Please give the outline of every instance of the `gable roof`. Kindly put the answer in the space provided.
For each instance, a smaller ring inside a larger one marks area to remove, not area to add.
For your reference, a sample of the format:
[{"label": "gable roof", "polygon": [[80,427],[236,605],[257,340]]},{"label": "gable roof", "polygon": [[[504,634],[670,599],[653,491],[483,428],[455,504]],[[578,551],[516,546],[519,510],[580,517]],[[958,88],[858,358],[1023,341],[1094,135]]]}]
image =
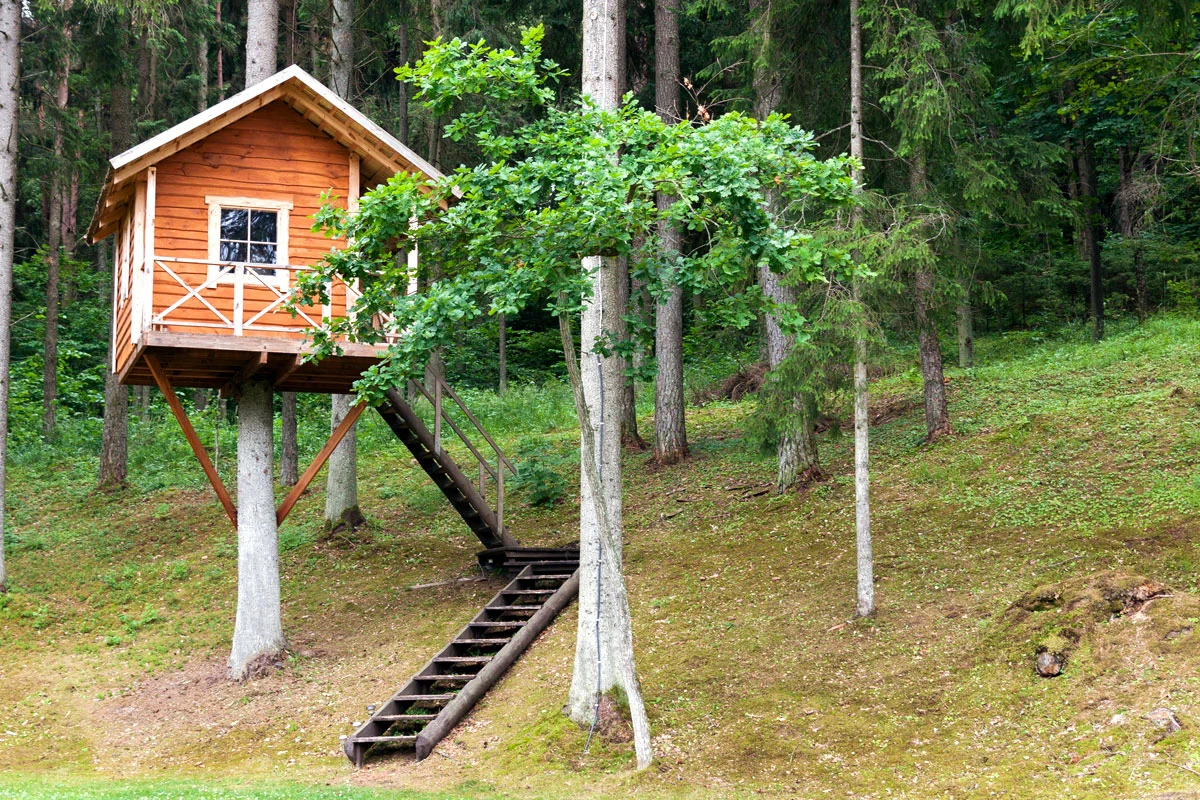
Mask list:
[{"label": "gable roof", "polygon": [[113,233],[132,202],[136,176],[149,167],[277,100],[285,102],[316,127],[360,157],[363,182],[381,181],[400,171],[424,173],[432,179],[443,177],[434,167],[298,66],[292,65],[111,159],[109,170],[88,231],[88,240],[94,243]]}]

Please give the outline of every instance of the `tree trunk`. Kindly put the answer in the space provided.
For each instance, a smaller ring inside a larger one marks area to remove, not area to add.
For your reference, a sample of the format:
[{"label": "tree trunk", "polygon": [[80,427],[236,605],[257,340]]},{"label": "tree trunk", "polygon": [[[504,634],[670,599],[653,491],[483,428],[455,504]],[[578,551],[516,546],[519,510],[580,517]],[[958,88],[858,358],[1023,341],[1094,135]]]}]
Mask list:
[{"label": "tree trunk", "polygon": [[[593,724],[603,694],[620,685],[628,698],[638,768],[647,767],[652,759],[649,728],[634,662],[631,619],[622,566],[622,481],[618,415],[625,374],[623,359],[614,352],[602,357],[594,348],[603,330],[617,330],[617,260],[596,256],[584,259],[583,269],[594,276],[594,290],[582,314],[580,370],[575,368],[573,343],[564,319],[560,319],[560,331],[576,398],[576,406],[581,428],[580,578],[579,613],[574,668],[567,706],[569,717],[580,725]],[[622,1],[584,0],[582,89],[601,109],[615,109],[619,103],[619,77],[624,46],[618,35],[625,9]]]},{"label": "tree trunk", "polygon": [[197,72],[199,79],[197,90],[197,105],[198,111],[205,111],[208,107],[209,82],[208,78],[209,66],[208,49],[209,43],[206,37],[200,36],[196,44],[197,51]]},{"label": "tree trunk", "polygon": [[[330,531],[345,527],[353,530],[365,521],[359,506],[357,486],[356,424],[345,436],[328,460],[326,486],[325,527]],[[334,55],[331,70],[331,82],[338,95],[347,100],[353,65],[353,0],[335,0],[333,8],[332,35],[334,42]],[[356,399],[351,395],[333,394],[331,398],[331,432],[339,424],[353,406]],[[351,208],[356,208],[357,198],[350,198]]]},{"label": "tree trunk", "polygon": [[[410,146],[409,137],[409,85],[405,82],[397,81],[399,95],[398,104],[397,137],[401,143]],[[407,0],[403,0],[400,6],[400,13],[401,19],[398,31],[398,58],[401,65],[407,65],[409,61],[409,6]]]},{"label": "tree trunk", "polygon": [[1144,322],[1148,314],[1148,307],[1145,264],[1140,241],[1137,238],[1139,232],[1136,223],[1138,201],[1133,173],[1136,157],[1131,155],[1128,145],[1121,145],[1118,150],[1120,189],[1118,193],[1118,220],[1119,232],[1132,249],[1132,259],[1134,267],[1135,281],[1136,306],[1139,322]]},{"label": "tree trunk", "polygon": [[43,365],[43,410],[42,423],[43,435],[48,439],[54,438],[56,427],[58,335],[62,244],[64,224],[64,194],[66,190],[63,185],[64,121],[69,100],[69,81],[70,67],[69,44],[72,30],[64,24],[64,38],[68,43],[67,51],[63,53],[57,77],[53,142],[53,170],[50,182],[50,217],[48,221],[48,248],[46,260],[46,272]]},{"label": "tree trunk", "polygon": [[330,87],[339,96],[346,100],[350,100],[354,61],[354,4],[353,0],[332,0],[331,36],[331,74]]},{"label": "tree trunk", "polygon": [[1085,248],[1089,265],[1089,309],[1092,321],[1092,341],[1097,342],[1104,338],[1105,326],[1103,296],[1103,273],[1100,248],[1100,242],[1102,231],[1096,178],[1094,149],[1091,141],[1085,141],[1080,151],[1079,160],[1080,185],[1081,199],[1084,205],[1084,228]]},{"label": "tree trunk", "polygon": [[[914,277],[914,307],[918,334],[920,359],[924,390],[925,416],[927,427],[927,441],[933,441],[943,435],[951,432],[945,388],[940,340],[936,323],[931,315],[933,308],[934,275],[932,265],[923,262],[917,267]],[[917,152],[912,157],[910,167],[910,196],[914,204],[923,202],[926,192],[926,161],[924,152]]]},{"label": "tree trunk", "polygon": [[[672,280],[664,302],[655,305],[655,351],[657,368],[655,383],[655,460],[661,464],[674,464],[688,456],[682,367],[683,309],[682,288]],[[679,0],[657,0],[655,7],[656,111],[665,123],[672,124],[680,119],[679,61],[680,57],[679,30]],[[660,259],[665,262],[678,258],[681,244],[681,233],[677,224],[663,220],[658,227]],[[660,210],[665,210],[675,203],[676,198],[659,194],[656,201]]]},{"label": "tree trunk", "polygon": [[220,32],[221,26],[221,6],[222,0],[215,0],[215,19],[218,35],[216,51],[216,66],[217,98],[218,102],[224,101],[225,95],[223,50],[220,43],[221,41]]},{"label": "tree trunk", "polygon": [[[639,435],[636,412],[636,395],[633,377],[626,371],[620,398],[619,430],[621,443],[624,448],[640,451],[646,449],[646,444]],[[621,256],[617,261],[617,273],[616,280],[618,293],[616,301],[620,314],[619,327],[614,333],[622,341],[629,339],[628,325],[625,319],[630,309],[629,256]]]},{"label": "tree trunk", "polygon": [[[874,588],[874,565],[870,510],[868,387],[866,331],[862,330],[855,336],[854,385],[854,447],[856,522],[857,615],[864,618],[875,612]],[[863,113],[862,54],[860,0],[850,0],[850,155],[858,161],[854,174],[854,192],[861,195],[864,185],[864,137],[862,123]],[[866,309],[861,298],[861,281],[856,278],[853,285],[854,299],[861,311],[860,325],[866,327]],[[852,212],[852,224],[856,228],[861,224],[861,208],[856,206]]]},{"label": "tree trunk", "polygon": [[17,195],[19,92],[20,62],[19,53],[22,0],[0,0],[0,594],[7,590],[7,577],[4,545],[6,465],[10,372],[10,341],[14,254],[14,234],[16,215]]},{"label": "tree trunk", "polygon": [[498,327],[498,380],[497,389],[498,395],[502,397],[506,394],[508,381],[507,379],[506,342],[506,316],[502,313],[498,315],[497,323]]},{"label": "tree trunk", "polygon": [[972,276],[964,273],[960,277],[960,293],[959,300],[956,306],[956,323],[959,367],[965,369],[973,367],[974,363],[974,342],[973,309],[971,302],[971,287],[973,280]]},{"label": "tree trunk", "polygon": [[[111,335],[105,363],[104,407],[99,474],[97,484],[100,489],[107,490],[125,486],[128,475],[127,459],[128,435],[129,389],[120,384],[116,373],[112,370],[113,343]],[[116,81],[113,85],[110,98],[110,131],[113,154],[120,154],[130,147],[132,136],[132,112],[130,88],[126,82]],[[117,273],[116,245],[111,263],[113,275]],[[122,32],[122,43],[128,43],[129,37]]]},{"label": "tree trunk", "polygon": [[242,384],[238,408],[238,589],[236,619],[229,665],[231,679],[242,680],[252,675],[264,659],[274,660],[286,647],[281,620],[280,587],[277,533],[273,487],[273,401],[271,387],[267,381],[259,379]]},{"label": "tree trunk", "polygon": [[299,474],[298,463],[297,420],[297,397],[295,392],[282,392],[281,397],[281,431],[280,470],[279,481],[282,486],[292,487],[297,483]]},{"label": "tree trunk", "polygon": [[[356,426],[352,426],[338,446],[330,456],[328,463],[325,515],[326,529],[331,531],[344,527],[352,530],[362,524],[365,520],[359,507],[357,487],[356,440]],[[356,399],[353,395],[333,394],[331,402],[331,431],[337,427],[355,404]]]},{"label": "tree trunk", "polygon": [[245,86],[248,88],[275,74],[277,67],[279,9],[278,0],[249,0],[247,14],[246,76]]}]

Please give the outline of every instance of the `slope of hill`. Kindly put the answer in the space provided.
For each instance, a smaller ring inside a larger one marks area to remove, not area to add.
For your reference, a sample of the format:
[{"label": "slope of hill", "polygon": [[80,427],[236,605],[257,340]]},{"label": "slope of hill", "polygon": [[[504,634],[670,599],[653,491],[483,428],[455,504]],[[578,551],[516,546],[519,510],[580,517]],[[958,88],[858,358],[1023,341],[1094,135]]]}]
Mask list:
[{"label": "slope of hill", "polygon": [[[980,343],[980,368],[949,373],[955,436],[924,446],[915,372],[875,386],[876,403],[911,410],[874,427],[872,455],[879,614],[854,622],[854,543],[850,437],[823,436],[822,453],[829,480],[783,497],[765,493],[773,468],[739,440],[746,405],[712,404],[689,412],[695,457],[677,468],[655,469],[641,453],[627,457],[627,563],[638,663],[655,738],[656,762],[639,775],[618,726],[583,755],[585,736],[559,714],[571,675],[575,614],[570,609],[429,760],[379,759],[354,772],[338,749],[338,735],[418,668],[496,589],[487,581],[405,588],[472,575],[474,541],[398,447],[369,425],[359,475],[371,525],[350,539],[318,540],[321,494],[309,493],[282,534],[286,626],[293,649],[278,672],[237,686],[221,679],[235,602],[235,540],[215,501],[201,488],[145,489],[112,496],[90,494],[93,462],[16,465],[9,493],[11,593],[0,600],[0,796],[189,796],[195,782],[217,781],[208,797],[299,794],[290,784],[325,786],[320,796],[357,796],[354,787],[406,790],[449,797],[709,796],[854,797],[1200,797],[1200,459],[1200,321],[1162,318],[1096,345],[1017,334]],[[509,448],[540,443],[569,466],[575,434],[545,394],[525,396],[537,405],[504,440]],[[569,500],[551,511],[515,508],[508,523],[527,543],[561,544],[576,538],[577,509]],[[1034,674],[1039,650],[1065,658],[1062,675],[1047,679]],[[1170,734],[1146,716],[1167,708],[1183,726]]]}]

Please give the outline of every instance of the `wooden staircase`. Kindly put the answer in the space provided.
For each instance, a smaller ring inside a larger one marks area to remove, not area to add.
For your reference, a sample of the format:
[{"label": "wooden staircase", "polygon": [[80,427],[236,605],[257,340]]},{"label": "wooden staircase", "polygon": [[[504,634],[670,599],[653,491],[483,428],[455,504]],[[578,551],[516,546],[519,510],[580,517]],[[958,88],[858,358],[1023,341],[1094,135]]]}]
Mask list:
[{"label": "wooden staircase", "polygon": [[343,740],[343,749],[351,762],[360,768],[371,748],[414,748],[418,761],[428,756],[436,744],[450,732],[578,593],[578,549],[495,548],[480,554],[480,563],[501,563],[512,579],[469,623],[400,690],[380,706],[368,705],[369,719]]},{"label": "wooden staircase", "polygon": [[[439,378],[434,378],[434,389],[432,393],[422,385],[414,382],[412,386],[427,397],[434,406],[434,432],[430,432],[424,422],[399,392],[393,389],[387,392],[386,401],[376,407],[380,415],[446,497],[471,530],[487,548],[517,547],[518,543],[506,530],[503,523],[504,472],[516,472],[503,453],[453,391]],[[441,445],[442,423],[447,423],[479,463],[479,484],[473,483]],[[442,402],[443,397],[449,397],[461,410],[495,452],[496,464],[495,469],[447,413]],[[490,506],[484,494],[487,478],[492,478],[495,488],[496,508]]]}]

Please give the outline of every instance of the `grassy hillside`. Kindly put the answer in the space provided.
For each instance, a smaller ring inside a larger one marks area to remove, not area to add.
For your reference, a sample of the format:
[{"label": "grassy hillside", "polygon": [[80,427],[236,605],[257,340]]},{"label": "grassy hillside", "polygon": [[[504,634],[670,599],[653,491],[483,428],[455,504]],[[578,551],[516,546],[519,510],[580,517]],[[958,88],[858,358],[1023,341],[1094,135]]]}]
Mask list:
[{"label": "grassy hillside", "polygon": [[[641,775],[631,771],[631,744],[603,740],[583,756],[585,736],[560,716],[572,663],[575,613],[570,609],[435,754],[421,765],[399,756],[353,771],[338,748],[338,735],[401,684],[496,590],[487,582],[409,591],[406,586],[471,575],[476,543],[374,419],[363,432],[360,479],[371,526],[351,540],[318,541],[321,492],[307,494],[282,533],[285,623],[293,649],[279,673],[238,686],[221,679],[235,605],[235,539],[210,491],[166,434],[140,433],[139,487],[121,495],[91,494],[94,460],[26,456],[13,467],[9,496],[11,593],[0,602],[0,797],[300,796],[291,784],[318,785],[324,797],[358,796],[356,789],[405,790],[404,797],[754,796],[807,797],[1200,797],[1200,368],[1200,321],[1160,318],[1098,345],[1017,335],[980,342],[980,368],[948,374],[955,436],[923,446],[917,373],[892,377],[874,387],[876,404],[904,411],[873,429],[873,496],[879,615],[854,622],[854,544],[850,438],[826,434],[821,445],[829,480],[781,498],[762,493],[774,469],[739,440],[747,405],[712,404],[689,412],[694,458],[678,468],[654,469],[640,453],[627,458],[627,563],[638,663],[655,738],[656,764]],[[476,403],[502,430],[505,447],[528,451],[538,446],[569,475],[574,439],[565,394],[550,391]],[[577,509],[570,499],[552,511],[513,508],[508,524],[527,543],[563,543],[576,538]],[[1063,675],[1042,679],[1032,669],[1039,648],[1066,655]],[[1160,706],[1174,710],[1184,728],[1167,736],[1144,716]]]}]

